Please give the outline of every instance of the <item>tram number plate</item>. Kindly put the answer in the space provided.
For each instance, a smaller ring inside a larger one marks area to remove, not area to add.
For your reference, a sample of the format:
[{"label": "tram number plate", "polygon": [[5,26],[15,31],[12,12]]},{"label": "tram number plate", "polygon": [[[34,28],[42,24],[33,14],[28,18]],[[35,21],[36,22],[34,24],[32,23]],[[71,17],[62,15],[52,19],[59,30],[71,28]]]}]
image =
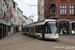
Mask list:
[{"label": "tram number plate", "polygon": [[54,37],[56,37],[56,34],[54,34]]}]

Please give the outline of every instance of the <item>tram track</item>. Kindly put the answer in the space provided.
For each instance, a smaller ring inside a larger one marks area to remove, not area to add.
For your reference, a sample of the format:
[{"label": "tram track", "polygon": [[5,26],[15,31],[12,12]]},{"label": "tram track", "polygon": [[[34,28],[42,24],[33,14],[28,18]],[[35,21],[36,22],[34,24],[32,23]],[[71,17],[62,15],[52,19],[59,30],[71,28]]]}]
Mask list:
[{"label": "tram track", "polygon": [[0,44],[0,47],[4,47],[14,45],[21,44],[22,43],[31,41],[35,39],[36,38],[28,37],[30,38],[20,40],[15,42],[10,43]]}]

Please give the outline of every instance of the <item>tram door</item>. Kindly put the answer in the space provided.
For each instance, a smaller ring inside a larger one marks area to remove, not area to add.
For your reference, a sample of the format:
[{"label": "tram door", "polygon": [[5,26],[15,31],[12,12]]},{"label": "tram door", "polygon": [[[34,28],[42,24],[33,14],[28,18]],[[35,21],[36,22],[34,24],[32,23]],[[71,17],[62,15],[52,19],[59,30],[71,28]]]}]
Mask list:
[{"label": "tram door", "polygon": [[69,34],[69,30],[70,30],[69,26],[69,22],[67,21],[60,21],[59,24],[59,34]]},{"label": "tram door", "polygon": [[42,25],[42,37],[44,40],[45,36],[45,25]]}]

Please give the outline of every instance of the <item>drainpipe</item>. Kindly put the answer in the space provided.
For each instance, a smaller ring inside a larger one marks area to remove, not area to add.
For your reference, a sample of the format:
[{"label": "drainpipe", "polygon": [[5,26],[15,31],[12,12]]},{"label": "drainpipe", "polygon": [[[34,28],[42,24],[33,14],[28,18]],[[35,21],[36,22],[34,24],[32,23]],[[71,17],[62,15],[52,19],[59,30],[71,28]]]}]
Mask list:
[{"label": "drainpipe", "polygon": [[3,10],[2,5],[2,0],[1,1],[1,15],[2,19],[3,17],[2,8]]},{"label": "drainpipe", "polygon": [[[2,0],[1,1],[1,18],[3,18],[2,7]],[[2,40],[3,38],[3,24],[2,26]]]},{"label": "drainpipe", "polygon": [[49,0],[49,18],[50,16],[50,1],[52,0]]}]

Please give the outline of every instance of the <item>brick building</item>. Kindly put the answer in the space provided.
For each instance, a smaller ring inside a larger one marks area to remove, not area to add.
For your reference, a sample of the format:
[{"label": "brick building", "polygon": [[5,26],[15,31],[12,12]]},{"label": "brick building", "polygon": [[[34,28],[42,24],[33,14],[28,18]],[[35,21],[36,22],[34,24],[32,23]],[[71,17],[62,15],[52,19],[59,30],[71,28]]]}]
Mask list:
[{"label": "brick building", "polygon": [[[72,34],[70,35],[75,34],[75,0],[44,0],[44,19],[56,19],[59,25],[58,29],[59,27],[59,33],[62,34]],[[66,29],[67,33],[66,33],[62,32],[65,30],[64,29]]]},{"label": "brick building", "polygon": [[[44,18],[56,19],[59,25],[59,33],[62,34],[75,34],[75,0],[44,0]],[[64,28],[65,29],[67,30],[67,33],[63,33]]]}]

